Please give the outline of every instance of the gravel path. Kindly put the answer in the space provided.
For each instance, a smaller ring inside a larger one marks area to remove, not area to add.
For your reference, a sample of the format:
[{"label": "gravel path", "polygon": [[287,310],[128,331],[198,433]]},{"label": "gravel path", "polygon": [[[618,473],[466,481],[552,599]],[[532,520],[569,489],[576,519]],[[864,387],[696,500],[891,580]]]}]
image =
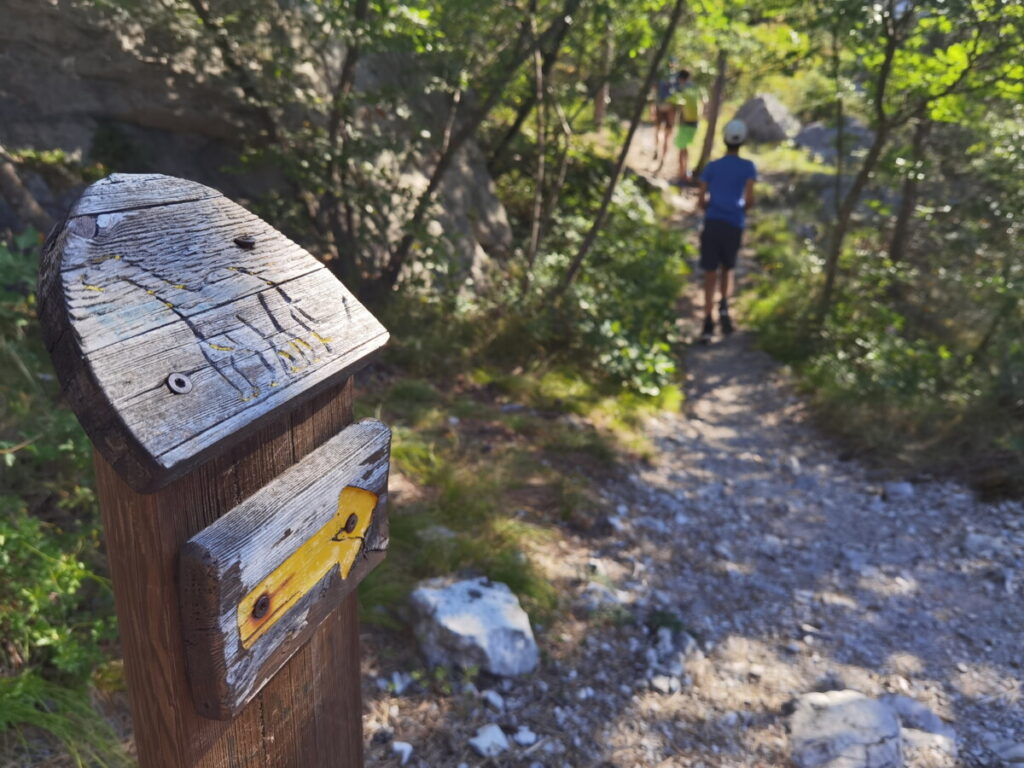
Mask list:
[{"label": "gravel path", "polygon": [[[603,521],[586,533],[569,533],[557,544],[538,543],[531,554],[573,606],[549,626],[535,628],[542,653],[541,669],[525,679],[454,682],[451,694],[415,683],[398,695],[375,684],[400,668],[371,653],[366,668],[367,765],[400,765],[393,740],[412,745],[408,766],[784,766],[789,764],[786,704],[807,691],[852,688],[871,696],[900,692],[924,703],[953,727],[959,740],[960,761],[936,751],[907,749],[907,766],[1000,765],[993,752],[1024,739],[1024,510],[1021,502],[981,503],[965,488],[938,479],[890,483],[862,465],[839,459],[839,450],[817,434],[785,375],[742,329],[731,338],[691,350],[687,357],[689,385],[686,413],[664,415],[647,426],[659,452],[653,461],[628,468],[618,477],[593,478],[605,504],[593,513]],[[468,739],[490,722],[511,734],[524,725],[539,739],[484,761],[469,748]]]}]

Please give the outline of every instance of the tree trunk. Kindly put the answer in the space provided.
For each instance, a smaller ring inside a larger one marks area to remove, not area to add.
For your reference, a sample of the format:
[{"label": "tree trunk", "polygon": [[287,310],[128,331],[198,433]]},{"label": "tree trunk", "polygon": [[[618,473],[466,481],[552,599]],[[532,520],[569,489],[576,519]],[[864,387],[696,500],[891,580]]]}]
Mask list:
[{"label": "tree trunk", "polygon": [[[571,24],[571,18],[580,4],[580,0],[567,0],[557,20],[547,32],[555,37],[551,46],[543,55],[542,74],[546,80],[557,59],[562,45],[569,31]],[[492,175],[498,163],[513,140],[518,134],[537,102],[536,92],[532,92],[520,105],[514,120],[495,147],[487,164]]]},{"label": "tree trunk", "polygon": [[891,237],[889,249],[889,258],[892,263],[899,263],[903,259],[910,232],[910,225],[913,213],[916,207],[917,195],[925,146],[932,123],[926,116],[918,120],[914,130],[911,147],[910,168],[903,182],[901,201]]},{"label": "tree trunk", "polygon": [[594,102],[594,119],[596,128],[602,128],[610,101],[610,82],[614,40],[610,14],[606,21],[605,30],[601,52],[601,84]]},{"label": "tree trunk", "polygon": [[676,0],[671,16],[659,47],[653,59],[645,80],[639,91],[634,105],[628,132],[593,223],[560,283],[552,291],[549,298],[555,299],[567,290],[578,274],[586,257],[593,246],[604,222],[614,192],[623,170],[630,146],[637,129],[650,92],[685,6],[685,0]]},{"label": "tree trunk", "polygon": [[851,186],[838,210],[825,267],[825,280],[815,319],[815,325],[820,328],[824,321],[831,306],[838,265],[851,218],[866,184],[878,161],[892,127],[885,109],[885,97],[894,57],[900,42],[894,30],[890,28],[886,36],[883,61],[877,78],[876,89],[873,100],[875,119],[875,133],[874,140]]},{"label": "tree trunk", "polygon": [[717,129],[717,123],[719,119],[726,76],[727,62],[727,52],[723,49],[719,49],[716,62],[716,74],[708,107],[707,128],[700,156],[696,166],[693,171],[693,175],[697,177],[709,161],[712,153]]}]

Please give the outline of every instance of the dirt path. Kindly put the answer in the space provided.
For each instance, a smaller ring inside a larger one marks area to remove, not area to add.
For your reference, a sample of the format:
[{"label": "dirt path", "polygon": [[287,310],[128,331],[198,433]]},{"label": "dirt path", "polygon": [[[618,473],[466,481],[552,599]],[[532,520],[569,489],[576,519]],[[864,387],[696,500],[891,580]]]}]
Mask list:
[{"label": "dirt path", "polygon": [[[409,741],[414,750],[408,766],[789,766],[785,708],[793,697],[812,690],[854,688],[866,694],[901,693],[923,702],[956,729],[960,748],[959,762],[937,751],[908,749],[908,766],[994,765],[991,749],[1024,739],[1024,595],[1024,507],[1019,503],[982,504],[961,486],[936,480],[887,486],[858,463],[846,461],[807,421],[804,405],[776,364],[757,349],[739,317],[740,330],[729,339],[689,351],[687,412],[662,416],[647,427],[660,452],[652,462],[631,467],[621,478],[593,478],[610,511],[602,533],[566,537],[560,546],[539,544],[531,555],[571,599],[572,609],[551,626],[536,628],[544,661],[532,677],[456,687],[450,695],[368,690],[368,765],[399,765],[389,740]],[[540,740],[486,762],[469,749],[467,739],[486,723],[499,723],[509,734],[526,725]],[[476,689],[493,688],[503,700],[500,712]],[[385,664],[372,671],[390,675]]]}]

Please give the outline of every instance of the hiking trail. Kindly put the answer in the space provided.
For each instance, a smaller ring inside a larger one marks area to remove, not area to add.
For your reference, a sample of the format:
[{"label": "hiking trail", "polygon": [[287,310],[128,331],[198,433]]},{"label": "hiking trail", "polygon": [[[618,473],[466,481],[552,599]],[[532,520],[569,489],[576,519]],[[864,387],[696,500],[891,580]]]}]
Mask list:
[{"label": "hiking trail", "polygon": [[[443,698],[366,687],[367,765],[400,765],[392,739],[414,745],[407,766],[791,766],[787,703],[810,691],[854,689],[873,698],[896,693],[923,703],[955,731],[960,756],[947,755],[935,739],[903,740],[906,766],[1001,765],[995,755],[1024,742],[1024,595],[1024,506],[1019,502],[985,503],[963,486],[934,478],[892,478],[850,459],[812,425],[805,402],[779,365],[759,349],[738,315],[736,334],[705,347],[693,346],[686,353],[687,397],[683,413],[666,413],[649,421],[647,432],[659,450],[653,460],[592,481],[614,514],[587,534],[568,532],[558,543],[539,543],[532,555],[573,605],[552,626],[535,628],[543,657],[539,670],[522,678],[491,681],[497,699],[468,685]],[[525,725],[538,739],[525,747],[514,743],[497,758],[481,759],[466,746],[478,727],[495,722],[510,734]],[[650,128],[638,134],[630,164],[638,173],[650,166]],[[695,233],[694,192],[673,193],[674,204]],[[699,314],[681,318],[684,331],[696,331]],[[392,673],[383,663],[363,677]],[[694,283],[693,307],[701,305]]]}]

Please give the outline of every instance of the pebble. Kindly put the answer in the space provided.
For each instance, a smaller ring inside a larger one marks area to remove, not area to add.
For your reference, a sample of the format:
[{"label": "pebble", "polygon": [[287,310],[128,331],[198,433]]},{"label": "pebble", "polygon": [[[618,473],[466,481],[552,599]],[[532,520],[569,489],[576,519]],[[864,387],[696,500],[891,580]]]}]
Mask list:
[{"label": "pebble", "polygon": [[907,500],[913,498],[915,494],[915,489],[913,483],[902,481],[900,482],[886,482],[883,487],[883,497],[888,501]]},{"label": "pebble", "polygon": [[497,724],[489,724],[478,728],[475,737],[469,740],[470,747],[481,757],[494,757],[509,749],[509,743],[502,729]]},{"label": "pebble", "polygon": [[529,747],[536,743],[538,736],[529,727],[521,725],[512,737],[513,741],[519,745],[525,747]]},{"label": "pebble", "polygon": [[401,741],[395,741],[392,745],[392,751],[399,756],[401,766],[406,765],[410,758],[413,752],[413,747],[410,743]]},{"label": "pebble", "polygon": [[681,682],[678,677],[660,674],[651,677],[649,682],[652,689],[663,694],[671,694],[681,691]]},{"label": "pebble", "polygon": [[480,694],[482,699],[486,702],[488,706],[498,712],[503,712],[505,709],[505,702],[503,697],[497,692],[488,688]]}]

